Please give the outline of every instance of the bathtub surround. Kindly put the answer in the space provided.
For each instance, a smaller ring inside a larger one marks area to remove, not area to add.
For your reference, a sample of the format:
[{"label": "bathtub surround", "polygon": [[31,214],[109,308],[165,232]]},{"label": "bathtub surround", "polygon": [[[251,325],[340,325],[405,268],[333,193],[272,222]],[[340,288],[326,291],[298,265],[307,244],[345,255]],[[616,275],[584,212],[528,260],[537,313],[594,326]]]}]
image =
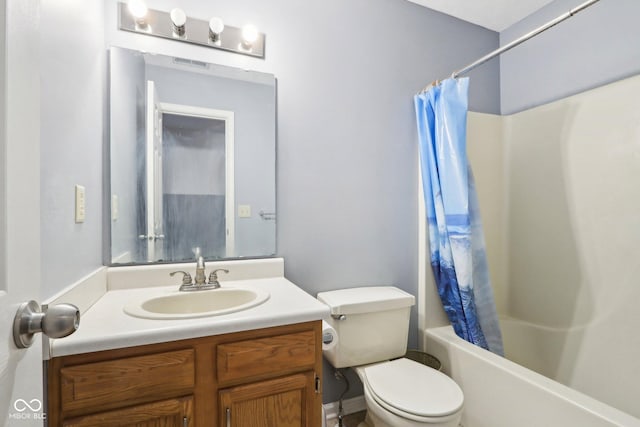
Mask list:
[{"label": "bathtub surround", "polygon": [[[627,363],[639,345],[632,328],[637,310],[616,305],[614,299],[632,304],[635,285],[629,282],[635,262],[624,258],[638,252],[634,249],[613,249],[610,258],[603,253],[618,241],[627,248],[633,233],[622,233],[619,228],[639,229],[627,222],[634,214],[622,215],[622,222],[614,222],[615,238],[593,222],[593,210],[607,209],[610,200],[628,195],[627,204],[638,200],[636,188],[620,190],[619,183],[638,181],[629,177],[629,163],[638,157],[628,152],[635,146],[632,127],[639,119],[628,119],[629,109],[622,101],[602,103],[600,109],[623,113],[613,121],[618,125],[597,133],[627,134],[627,144],[611,144],[611,138],[602,138],[585,151],[579,147],[576,119],[586,111],[573,102],[560,107],[557,118],[548,109],[543,115],[549,121],[526,124],[515,115],[510,117],[476,114],[469,115],[469,156],[476,176],[487,241],[487,250],[498,312],[507,314],[517,306],[520,314],[537,320],[520,320],[511,315],[502,322],[507,355],[536,370],[582,383],[578,388],[596,390],[597,398],[614,398],[618,407],[634,405],[628,399],[638,393],[633,387],[638,367]],[[501,56],[501,101],[503,114],[514,113],[640,72],[640,53],[632,42],[640,37],[640,30],[634,19],[640,12],[640,3],[633,0],[623,0],[616,2],[601,2],[573,19]],[[505,44],[582,2],[578,0],[558,0],[501,33],[501,45]],[[432,303],[437,297],[430,277],[426,277],[425,303],[420,315],[421,325],[444,325],[447,321],[442,309]],[[525,390],[509,382],[510,393],[522,398],[546,402],[530,414],[533,421],[546,407],[551,415],[558,414],[545,403],[557,404],[552,396],[560,395],[567,400],[567,394],[551,389],[551,394],[531,395]],[[514,273],[506,268],[513,245],[531,235],[539,252],[530,260],[523,246],[510,256],[519,259],[520,284],[513,287]],[[503,187],[508,165],[516,172],[510,156],[519,158],[519,164],[542,179],[537,183],[520,177],[508,193]],[[478,399],[486,416],[510,405],[491,403],[502,398],[486,400],[485,378],[478,383]],[[610,186],[606,195],[591,206],[584,205],[592,180],[598,181],[596,187]],[[509,147],[514,127],[524,132],[528,128],[530,144],[517,144],[514,153]],[[518,208],[518,200],[530,200],[522,209],[527,215],[519,220],[512,219],[507,205]],[[543,198],[552,211],[540,207],[530,212],[531,194]],[[637,425],[636,420],[626,417],[616,423],[601,421],[579,425]],[[602,405],[592,400],[582,406],[592,412],[599,412]],[[520,425],[524,417],[513,414],[505,426]],[[571,425],[569,421],[552,424],[553,417],[534,425]],[[597,114],[590,125],[604,122],[606,115]],[[592,159],[580,167],[572,156]],[[552,224],[554,235],[539,225],[540,221]],[[593,150],[598,147],[603,150],[597,162]],[[616,266],[618,270],[610,278],[604,275]],[[583,184],[576,180],[578,174],[588,177]],[[542,270],[533,267],[529,260],[544,266]],[[500,420],[494,420],[486,426],[500,426]],[[513,234],[509,235],[505,226],[508,220]],[[526,298],[539,293],[534,303]],[[558,239],[559,246],[544,244]],[[627,213],[638,211],[626,204]],[[502,378],[490,369],[491,378]],[[606,378],[612,366],[614,378]],[[462,381],[465,392],[470,388]],[[510,381],[527,377],[515,376]],[[552,277],[554,285],[545,281]],[[521,339],[513,342],[512,335]]]},{"label": "bathtub surround", "polygon": [[537,353],[546,356],[541,372],[640,418],[640,410],[634,397],[640,394],[638,381],[628,381],[640,374],[640,362],[636,356],[640,343],[636,333],[640,318],[636,304],[640,296],[637,284],[638,273],[637,245],[640,240],[640,188],[637,184],[640,138],[640,75],[505,118],[508,149],[507,177],[509,270],[508,315],[532,326],[536,331]]},{"label": "bathtub surround", "polygon": [[[491,271],[497,279],[496,293],[505,341],[505,351],[507,358],[600,401],[627,413],[640,419],[636,397],[640,392],[637,381],[630,381],[640,370],[636,349],[640,346],[636,332],[640,319],[635,305],[640,297],[635,280],[639,273],[636,260],[640,223],[637,213],[640,194],[636,179],[640,164],[637,154],[640,141],[640,102],[635,94],[640,93],[640,75],[510,116],[469,115],[469,158],[478,173],[478,186],[486,192],[480,194],[481,210],[503,208],[497,214],[503,221],[489,225],[487,235]],[[438,309],[431,302],[426,310]],[[447,319],[441,314],[441,325]]]}]

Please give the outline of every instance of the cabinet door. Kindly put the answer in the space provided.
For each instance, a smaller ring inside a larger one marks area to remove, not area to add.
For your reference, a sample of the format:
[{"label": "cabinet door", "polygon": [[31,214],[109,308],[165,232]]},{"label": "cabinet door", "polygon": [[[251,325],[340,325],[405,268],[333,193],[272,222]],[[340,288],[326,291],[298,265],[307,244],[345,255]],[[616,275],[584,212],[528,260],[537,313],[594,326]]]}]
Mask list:
[{"label": "cabinet door", "polygon": [[195,427],[193,419],[193,400],[191,396],[186,398],[166,400],[102,413],[89,415],[68,420],[63,421],[63,427],[171,427]]},{"label": "cabinet door", "polygon": [[314,420],[315,416],[314,405],[315,399],[315,372],[305,372],[284,377],[226,389],[219,392],[220,400],[220,427],[314,427],[318,425]]}]

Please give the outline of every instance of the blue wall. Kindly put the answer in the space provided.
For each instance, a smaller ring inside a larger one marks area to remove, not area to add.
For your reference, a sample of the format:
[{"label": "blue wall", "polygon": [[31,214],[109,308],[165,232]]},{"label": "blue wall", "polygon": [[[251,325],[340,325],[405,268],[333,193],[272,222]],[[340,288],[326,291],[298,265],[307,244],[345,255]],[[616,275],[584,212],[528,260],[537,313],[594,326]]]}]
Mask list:
[{"label": "blue wall", "polygon": [[[44,297],[50,296],[99,267],[103,259],[103,174],[106,89],[106,47],[113,44],[274,73],[278,79],[278,254],[287,258],[287,275],[311,292],[363,283],[394,283],[413,292],[416,287],[416,163],[412,94],[431,80],[441,77],[498,45],[498,34],[408,2],[396,0],[373,0],[306,2],[243,0],[222,0],[214,4],[198,0],[180,2],[190,15],[205,17],[217,14],[236,26],[251,21],[268,34],[267,57],[263,60],[117,31],[114,0],[88,7],[83,1],[75,0],[43,7],[41,45],[42,85],[41,132],[42,269],[48,275],[43,287]],[[471,109],[484,112],[499,112],[498,67],[490,65],[477,72],[471,91]],[[87,218],[84,224],[73,223],[74,184],[85,185],[87,194]],[[149,7],[167,10],[175,6],[173,1],[149,0]],[[89,36],[76,38],[78,29]]]},{"label": "blue wall", "polygon": [[[277,167],[278,255],[286,258],[286,276],[314,296],[319,291],[369,284],[392,284],[417,294],[417,156],[412,96],[433,79],[440,79],[499,45],[499,34],[402,0],[301,1],[221,0],[214,2],[187,0],[179,2],[191,17],[221,16],[231,25],[239,26],[251,21],[267,34],[267,52],[264,60],[117,31],[116,0],[97,3],[87,12],[79,12],[86,2],[76,0],[48,6],[42,15],[42,66],[42,270],[47,276],[43,294],[48,297],[102,265],[102,199],[102,176],[105,100],[106,47],[111,44],[272,73],[278,78]],[[473,111],[499,113],[499,64],[495,61],[473,72],[470,107]],[[85,185],[87,193],[87,221],[83,224],[73,223],[73,184]],[[174,0],[148,0],[149,7],[166,10],[176,6]],[[325,399],[335,400],[340,387],[327,380]],[[416,317],[414,309],[411,344],[417,344]]]},{"label": "blue wall", "polygon": [[[181,43],[117,31],[116,0],[105,3],[107,44],[183,57],[270,73],[277,77],[277,253],[285,258],[285,275],[311,295],[322,291],[368,284],[375,285],[392,284],[417,295],[417,141],[412,96],[432,80],[448,76],[451,72],[498,46],[499,34],[403,0],[300,1],[220,0],[213,3],[200,0],[184,0],[180,6],[193,17],[222,16],[229,25],[239,26],[250,21],[267,34],[266,58],[262,60]],[[470,105],[474,111],[499,113],[499,66],[498,61],[474,72]],[[331,370],[326,369],[325,399],[335,400],[341,387],[332,380]],[[149,7],[168,10],[176,4],[170,0],[148,0]],[[413,310],[411,344],[417,344],[416,310]]]},{"label": "blue wall", "polygon": [[[40,19],[40,51],[29,54],[40,54],[40,128],[41,202],[40,209],[42,296],[47,298],[102,266],[103,194],[103,174],[106,86],[107,65],[104,44],[104,12],[102,2],[88,2],[80,0],[71,0],[63,2],[43,1]],[[86,188],[86,218],[83,224],[74,223],[75,203],[74,187],[78,183]]]},{"label": "blue wall", "polygon": [[[568,20],[506,53],[500,59],[501,91],[501,114],[510,114],[609,83],[640,72],[640,0],[603,0]],[[503,45],[581,4],[585,0],[557,0],[532,15],[500,33],[500,43]]]}]

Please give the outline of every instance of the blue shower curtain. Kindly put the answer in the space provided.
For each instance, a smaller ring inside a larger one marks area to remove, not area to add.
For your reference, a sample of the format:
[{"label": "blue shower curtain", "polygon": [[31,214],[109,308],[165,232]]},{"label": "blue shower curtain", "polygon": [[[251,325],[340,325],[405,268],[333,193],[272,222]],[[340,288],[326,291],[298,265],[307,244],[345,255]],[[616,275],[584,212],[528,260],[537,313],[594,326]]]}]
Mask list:
[{"label": "blue shower curtain", "polygon": [[468,341],[503,356],[503,348],[485,254],[484,241],[480,219],[474,182],[467,160],[466,147],[466,128],[469,78],[456,79],[448,79],[424,92],[415,96],[414,101],[417,120],[424,193],[429,228],[430,260],[441,300],[446,313],[457,335]]}]

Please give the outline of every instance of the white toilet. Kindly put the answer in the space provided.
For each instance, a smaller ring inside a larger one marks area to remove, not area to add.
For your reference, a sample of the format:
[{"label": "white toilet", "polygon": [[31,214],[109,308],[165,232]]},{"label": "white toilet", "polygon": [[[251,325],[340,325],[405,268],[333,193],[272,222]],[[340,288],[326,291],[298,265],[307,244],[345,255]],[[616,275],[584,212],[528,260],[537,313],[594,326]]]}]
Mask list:
[{"label": "white toilet", "polygon": [[413,296],[395,287],[360,287],[319,293],[316,298],[330,307],[332,317],[326,321],[335,329],[337,337],[336,345],[324,351],[324,355],[335,368],[353,367],[363,383],[367,412],[364,426],[375,427],[459,427],[464,398],[461,389],[451,378],[434,369],[405,358],[398,358],[406,354],[410,312],[415,300]]}]

